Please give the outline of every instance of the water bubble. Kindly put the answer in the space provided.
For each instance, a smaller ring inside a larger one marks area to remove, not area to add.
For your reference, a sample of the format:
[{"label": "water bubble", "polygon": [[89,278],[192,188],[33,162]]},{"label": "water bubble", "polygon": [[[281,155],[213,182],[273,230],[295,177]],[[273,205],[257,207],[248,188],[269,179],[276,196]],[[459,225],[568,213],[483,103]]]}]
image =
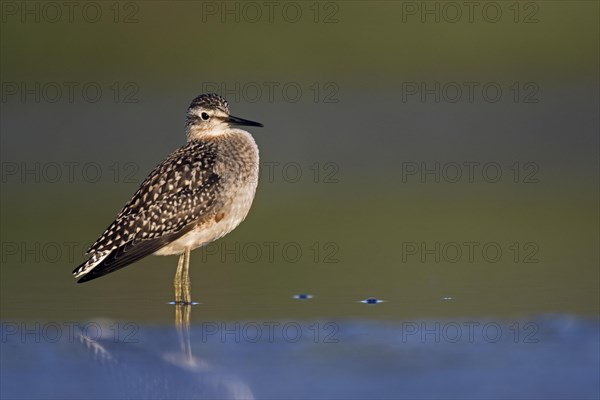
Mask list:
[{"label": "water bubble", "polygon": [[298,294],[292,297],[295,299],[300,300],[305,300],[312,299],[314,296],[310,294],[302,293],[300,294]]},{"label": "water bubble", "polygon": [[384,302],[385,300],[378,299],[373,297],[371,297],[360,301],[361,303],[368,304],[378,304]]}]

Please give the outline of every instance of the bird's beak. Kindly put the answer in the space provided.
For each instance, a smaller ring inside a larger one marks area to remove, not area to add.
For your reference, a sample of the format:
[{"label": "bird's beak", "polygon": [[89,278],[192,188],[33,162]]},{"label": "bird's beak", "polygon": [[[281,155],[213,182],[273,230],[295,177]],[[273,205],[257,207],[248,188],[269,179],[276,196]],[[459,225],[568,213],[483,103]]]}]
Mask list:
[{"label": "bird's beak", "polygon": [[226,122],[233,125],[250,126],[263,127],[263,124],[256,122],[229,115],[226,119]]}]

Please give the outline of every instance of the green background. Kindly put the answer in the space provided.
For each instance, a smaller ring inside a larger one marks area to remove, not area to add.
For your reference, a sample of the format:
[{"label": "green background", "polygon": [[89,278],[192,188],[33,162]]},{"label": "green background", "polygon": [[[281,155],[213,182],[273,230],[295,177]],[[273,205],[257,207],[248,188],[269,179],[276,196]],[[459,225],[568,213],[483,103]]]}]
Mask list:
[{"label": "green background", "polygon": [[[170,322],[175,257],[152,257],[90,284],[76,285],[70,271],[83,260],[83,248],[98,237],[148,173],[160,161],[184,142],[183,115],[192,98],[215,84],[229,100],[232,114],[265,123],[265,129],[251,129],[261,150],[263,171],[254,205],[245,223],[215,245],[228,249],[270,242],[299,244],[303,255],[294,263],[277,250],[272,263],[264,252],[258,261],[193,252],[191,271],[194,297],[203,304],[193,319],[343,318],[352,317],[386,319],[469,316],[519,317],[543,313],[599,314],[598,113],[598,3],[593,1],[493,2],[503,12],[498,22],[488,22],[477,7],[472,23],[465,14],[455,23],[444,21],[444,3],[426,2],[440,8],[440,20],[405,13],[422,2],[294,2],[302,13],[297,23],[283,17],[281,2],[270,21],[265,7],[258,22],[241,3],[144,1],[118,4],[101,2],[99,22],[87,22],[82,16],[83,2],[75,9],[73,23],[65,13],[56,23],[41,15],[40,22],[3,8],[1,35],[2,260],[0,285],[1,319],[65,320],[100,317]],[[500,164],[502,175],[498,183],[488,183],[478,171],[472,183],[464,176],[457,182],[401,175],[408,162],[431,167],[471,162]],[[487,262],[478,251],[471,263],[465,253],[457,262],[403,253],[406,243],[425,243],[429,249],[436,243],[497,243],[504,252],[499,262]],[[435,96],[408,95],[406,89],[422,83],[431,89],[438,82],[449,90],[469,82],[499,85],[503,91],[497,102],[487,101],[478,88],[469,102],[465,93],[454,103],[451,91]],[[82,166],[92,162],[102,167],[97,183],[82,174]],[[87,101],[80,87],[101,86],[99,101]],[[64,91],[55,102],[52,87],[76,86],[72,101]],[[378,307],[367,307],[357,301],[372,295],[387,301]],[[63,165],[56,183],[43,175],[55,164]],[[535,182],[525,183],[526,162],[536,166]],[[536,263],[525,262],[527,243],[534,243]],[[316,296],[311,302],[298,303],[291,296],[306,292]],[[209,14],[212,6],[233,8],[234,14]],[[300,86],[298,101],[278,89]],[[297,182],[284,170],[289,164],[303,173]],[[40,98],[19,91],[37,86]],[[39,164],[39,176],[20,173]],[[520,252],[515,261],[510,245],[519,242]],[[517,162],[521,173],[516,182],[511,167]],[[64,163],[76,163],[72,180]],[[268,84],[276,87],[273,98],[267,96]],[[515,100],[515,83],[523,90]],[[264,163],[274,166],[270,178]],[[65,243],[74,243],[72,257]]]}]

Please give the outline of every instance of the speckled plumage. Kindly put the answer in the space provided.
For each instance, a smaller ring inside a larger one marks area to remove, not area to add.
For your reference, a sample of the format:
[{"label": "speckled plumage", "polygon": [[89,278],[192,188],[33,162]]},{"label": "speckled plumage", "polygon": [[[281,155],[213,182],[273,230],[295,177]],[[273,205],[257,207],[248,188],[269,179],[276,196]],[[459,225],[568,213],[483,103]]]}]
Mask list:
[{"label": "speckled plumage", "polygon": [[74,270],[73,274],[83,282],[99,277],[128,265],[150,254],[164,255],[179,254],[218,239],[236,227],[247,215],[255,193],[258,177],[258,149],[251,135],[244,130],[232,128],[222,129],[201,129],[200,110],[215,110],[214,120],[220,115],[229,115],[229,109],[225,100],[217,95],[209,94],[200,96],[193,100],[186,115],[186,127],[188,131],[188,143],[174,152],[153,170],[130,200],[123,208],[114,221],[88,251],[90,258]]}]

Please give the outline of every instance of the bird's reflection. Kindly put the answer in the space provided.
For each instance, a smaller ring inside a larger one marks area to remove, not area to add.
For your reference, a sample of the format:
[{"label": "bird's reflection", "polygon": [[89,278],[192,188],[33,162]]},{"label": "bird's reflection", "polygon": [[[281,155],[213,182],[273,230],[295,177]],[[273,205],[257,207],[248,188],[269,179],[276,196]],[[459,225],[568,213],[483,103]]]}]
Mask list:
[{"label": "bird's reflection", "polygon": [[[86,397],[92,394],[96,397],[110,398],[114,397],[147,398],[209,398],[254,399],[253,394],[249,387],[236,376],[192,352],[191,310],[193,306],[189,304],[175,304],[175,327],[177,339],[173,334],[173,328],[167,329],[163,327],[141,327],[136,342],[115,341],[113,337],[91,338],[83,334],[79,334],[79,340],[88,356],[92,356],[95,361],[94,366],[86,365],[86,376],[94,379],[93,384],[86,387]],[[175,351],[166,350],[175,347]]]},{"label": "bird's reflection", "polygon": [[191,348],[190,329],[190,322],[192,305],[188,304],[175,304],[175,325],[178,335],[182,354],[190,365],[193,365],[194,361]]}]

